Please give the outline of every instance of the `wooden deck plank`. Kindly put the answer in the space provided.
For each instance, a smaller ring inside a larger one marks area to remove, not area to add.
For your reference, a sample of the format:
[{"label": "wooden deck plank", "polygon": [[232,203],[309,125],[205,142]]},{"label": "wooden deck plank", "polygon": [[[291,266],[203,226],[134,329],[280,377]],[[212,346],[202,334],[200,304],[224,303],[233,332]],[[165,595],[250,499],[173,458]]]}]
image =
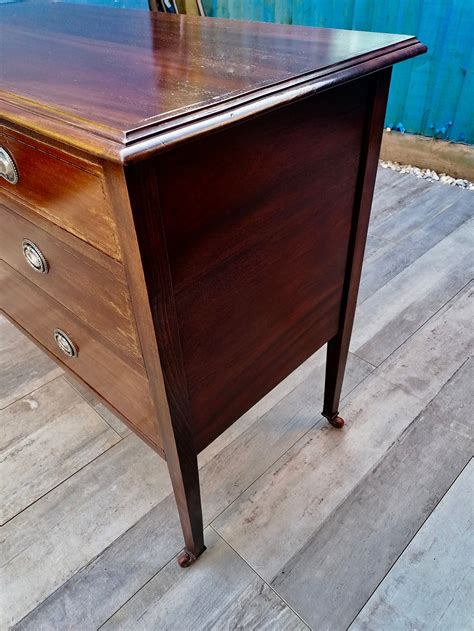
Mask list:
[{"label": "wooden deck plank", "polygon": [[380,368],[379,374],[386,380],[400,386],[406,391],[423,400],[430,400],[441,386],[452,376],[454,367],[470,357],[474,351],[474,329],[472,325],[472,316],[474,309],[474,280],[449,302],[413,336],[411,342],[398,349]]},{"label": "wooden deck plank", "polygon": [[[470,386],[474,381],[474,362],[466,362],[440,391],[376,466],[367,475],[347,498],[329,517],[304,548],[296,554],[275,579],[271,586],[315,629],[343,629],[347,628],[428,516],[472,456],[474,443],[474,420],[470,412],[474,407],[474,392]],[[385,619],[378,616],[377,603],[385,604],[383,594],[361,619],[374,621],[367,629],[429,629],[434,627],[420,625],[410,614],[410,606],[396,608],[394,617],[387,615],[392,603],[388,599]],[[431,574],[425,576],[425,590],[433,589],[433,580],[444,574],[433,568]],[[405,577],[400,584],[401,591],[408,587],[410,576],[406,567]],[[412,626],[397,626],[406,616],[412,621]],[[453,595],[443,586],[442,590],[446,597]],[[451,546],[442,538],[447,552]],[[360,629],[366,628],[363,624],[354,627]]]},{"label": "wooden deck plank", "polygon": [[[169,496],[145,515],[132,527],[103,551],[99,556],[68,580],[24,619],[17,629],[47,629],[51,623],[54,628],[81,627],[81,631],[98,628],[144,584],[178,553],[182,546],[181,533],[173,496]],[[320,418],[325,357],[321,354],[313,359],[312,368],[305,377],[304,386],[298,386],[260,417],[256,414],[251,424],[247,418],[239,434],[232,428],[219,438],[221,450],[207,454],[200,470],[204,519],[206,525],[228,506]],[[350,357],[344,391],[348,392],[369,374],[372,368],[356,357]]]},{"label": "wooden deck plank", "polygon": [[366,269],[370,261],[375,258],[381,258],[380,255],[390,248],[393,247],[393,243],[385,239],[376,236],[369,233],[367,239],[364,257],[364,270]]},{"label": "wooden deck plank", "polygon": [[359,305],[428,251],[458,228],[466,221],[474,216],[474,198],[464,191],[465,195],[461,195],[448,209],[423,224],[415,231],[406,236],[401,242],[393,243],[370,234],[369,235],[359,295]]},{"label": "wooden deck plank", "polygon": [[[211,528],[207,528],[205,533],[208,550],[198,565],[185,572],[174,563],[170,563],[125,604],[102,628],[115,630],[137,628],[144,630],[161,630],[192,629],[198,631],[210,629],[228,629],[243,628],[248,629],[301,630],[307,628],[299,619],[255,574],[251,569]],[[203,585],[207,596],[203,597]]]},{"label": "wooden deck plank", "polygon": [[[213,526],[248,563],[269,583],[297,551],[305,545],[313,533],[347,495],[359,480],[419,412],[420,402],[393,385],[371,375],[364,383],[363,391],[354,400],[357,410],[348,405],[352,423],[336,434],[323,423],[314,429],[244,493],[235,503],[213,522]],[[374,426],[376,418],[384,417],[390,429],[380,438],[378,428]]]},{"label": "wooden deck plank", "polygon": [[69,629],[79,629],[83,631],[95,631],[163,568],[173,560],[183,545],[178,516],[173,496],[168,495],[109,545],[104,547],[89,563],[70,577],[18,623],[13,626],[13,630],[45,631]]},{"label": "wooden deck plank", "polygon": [[[342,411],[349,422],[341,432],[334,432],[323,426],[317,426],[292,448],[213,522],[213,526],[248,563],[267,581],[271,581],[289,561],[309,540],[313,534],[379,460],[466,359],[466,342],[472,335],[469,319],[472,305],[467,288],[419,331],[399,353],[398,360],[391,365],[374,371],[350,396]],[[416,370],[418,375],[430,375],[417,391],[415,379],[410,390],[404,382],[407,363],[417,357]]]},{"label": "wooden deck plank", "polygon": [[14,327],[5,317],[0,314],[0,409],[2,409],[62,374],[62,370],[31,342]]},{"label": "wooden deck plank", "polygon": [[377,366],[402,344],[425,322],[445,304],[449,299],[472,279],[474,272],[474,260],[472,256],[474,225],[474,220],[470,220],[440,242],[371,296],[360,305],[356,313],[353,336],[351,343],[351,351],[376,366]]},{"label": "wooden deck plank", "polygon": [[401,208],[374,217],[371,226],[371,234],[397,243],[403,238],[416,230],[439,214],[449,209],[460,198],[474,198],[474,194],[469,191],[444,186],[428,189],[403,204]]},{"label": "wooden deck plank", "polygon": [[4,606],[0,606],[0,628],[5,628],[24,616],[114,541],[164,497],[170,493],[170,481],[165,463],[137,437],[131,434],[2,527],[0,591]]},{"label": "wooden deck plank", "polygon": [[65,378],[71,385],[82,397],[104,420],[108,425],[122,437],[125,437],[131,433],[131,430],[112,412],[75,379],[65,374]]},{"label": "wooden deck plank", "polygon": [[[474,517],[472,494],[474,486],[474,465],[472,459],[420,530],[351,626],[351,631],[366,631],[383,629],[412,630],[452,629],[458,631],[469,631],[473,628],[474,576],[474,540],[472,536]],[[469,390],[473,380],[465,386]]]},{"label": "wooden deck plank", "polygon": [[255,579],[251,585],[237,598],[231,603],[230,607],[204,629],[217,629],[221,631],[249,630],[268,631],[302,631],[308,628],[271,589],[261,579]]},{"label": "wooden deck plank", "polygon": [[63,378],[59,377],[0,411],[0,425],[2,429],[0,441],[0,525],[4,523],[66,479],[120,440],[120,436],[107,425]]},{"label": "wooden deck plank", "polygon": [[421,178],[416,178],[409,174],[402,174],[393,170],[380,167],[378,169],[371,214],[372,219],[372,223],[379,217],[381,218],[389,215],[393,215],[403,208],[406,204],[427,191],[431,191],[436,192],[437,186]]}]

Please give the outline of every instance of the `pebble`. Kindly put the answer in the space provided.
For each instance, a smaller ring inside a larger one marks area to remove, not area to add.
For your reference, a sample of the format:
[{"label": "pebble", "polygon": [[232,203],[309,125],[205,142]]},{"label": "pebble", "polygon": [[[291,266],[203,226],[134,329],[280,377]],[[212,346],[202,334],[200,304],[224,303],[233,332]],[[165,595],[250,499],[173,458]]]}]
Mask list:
[{"label": "pebble", "polygon": [[445,173],[438,173],[430,169],[424,169],[405,164],[401,164],[397,162],[380,160],[379,163],[382,168],[388,168],[403,173],[408,173],[414,175],[419,178],[423,178],[432,182],[438,181],[442,183],[455,186],[469,190],[474,190],[474,182],[465,179],[457,178],[457,179]]}]

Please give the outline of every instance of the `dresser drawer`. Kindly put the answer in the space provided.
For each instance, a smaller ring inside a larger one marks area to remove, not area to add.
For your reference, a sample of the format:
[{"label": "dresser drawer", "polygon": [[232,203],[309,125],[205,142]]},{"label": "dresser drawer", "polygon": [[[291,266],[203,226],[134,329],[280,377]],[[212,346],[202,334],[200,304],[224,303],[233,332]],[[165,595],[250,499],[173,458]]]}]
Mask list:
[{"label": "dresser drawer", "polygon": [[[98,166],[69,155],[61,153],[56,149],[0,126],[0,165],[3,169],[4,177],[0,177],[0,191],[21,200],[33,211],[113,257],[120,260],[120,254],[114,221],[104,191],[102,171]],[[19,179],[16,183],[9,181],[8,172],[12,174],[16,171]]]},{"label": "dresser drawer", "polygon": [[[93,331],[62,306],[21,276],[5,263],[0,261],[0,283],[1,309],[15,322],[27,332],[56,358],[61,365],[65,366],[89,385],[107,402],[124,417],[138,432],[160,448],[161,442],[153,422],[154,415],[145,369],[134,362],[127,362],[96,337]],[[72,356],[67,355],[64,351],[71,351]]]},{"label": "dresser drawer", "polygon": [[[0,257],[18,272],[42,289],[110,341],[137,360],[142,361],[138,338],[134,324],[129,295],[123,268],[121,264],[111,260],[85,245],[79,250],[55,238],[39,227],[0,204]],[[104,266],[97,262],[99,258],[104,258]],[[84,254],[89,248],[94,257]],[[78,240],[70,237],[69,241]]]}]

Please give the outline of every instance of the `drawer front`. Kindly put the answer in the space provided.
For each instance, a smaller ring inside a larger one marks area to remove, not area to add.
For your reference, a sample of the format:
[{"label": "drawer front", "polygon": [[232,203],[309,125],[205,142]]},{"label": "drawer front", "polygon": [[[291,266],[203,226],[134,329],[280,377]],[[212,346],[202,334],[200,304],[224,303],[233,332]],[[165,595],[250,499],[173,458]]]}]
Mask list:
[{"label": "drawer front", "polygon": [[107,402],[129,421],[132,427],[160,449],[161,441],[153,423],[154,413],[145,370],[134,362],[127,362],[94,336],[94,332],[63,307],[21,276],[5,263],[0,261],[0,282],[1,308],[13,320],[53,355],[61,365],[65,366],[89,385]]},{"label": "drawer front", "polygon": [[[120,254],[114,221],[104,191],[103,175],[99,167],[90,163],[81,161],[77,158],[59,153],[56,149],[0,127],[0,166],[4,176],[0,178],[0,191],[16,198],[27,205],[33,211],[113,257],[120,260]],[[15,184],[10,176],[13,172],[15,168],[19,178]]]},{"label": "drawer front", "polygon": [[[109,259],[101,266],[97,259],[108,259],[88,246],[83,246],[80,252],[75,248],[58,240],[31,222],[26,220],[0,204],[0,257],[18,272],[42,289],[110,341],[137,360],[142,361],[137,334],[135,329],[128,289],[122,265]],[[94,258],[86,256],[83,252],[88,249],[93,250]]]}]

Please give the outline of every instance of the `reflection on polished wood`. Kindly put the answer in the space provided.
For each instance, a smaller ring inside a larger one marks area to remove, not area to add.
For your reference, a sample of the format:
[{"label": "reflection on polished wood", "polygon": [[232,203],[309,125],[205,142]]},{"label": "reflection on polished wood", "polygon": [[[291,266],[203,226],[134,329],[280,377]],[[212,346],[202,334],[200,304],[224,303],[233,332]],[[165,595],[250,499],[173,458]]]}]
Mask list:
[{"label": "reflection on polished wood", "polygon": [[[2,44],[6,63],[2,64],[0,98],[25,106],[21,119],[28,124],[74,143],[85,144],[98,153],[110,152],[117,158],[124,146],[146,137],[168,138],[170,129],[181,127],[180,136],[191,133],[189,122],[200,120],[205,129],[233,122],[237,116],[244,116],[372,71],[423,52],[424,48],[415,38],[407,36],[234,21],[131,11],[114,11],[94,6],[58,5],[27,6],[18,4],[2,7]],[[223,116],[211,121],[203,120],[212,113]],[[16,119],[19,112],[12,113],[9,106],[5,114]],[[246,105],[249,111],[235,110]]]},{"label": "reflection on polished wood", "polygon": [[[414,37],[226,21],[66,5],[2,5],[4,63],[1,68],[2,144],[18,166],[19,182],[0,181],[0,198],[9,227],[8,242],[0,243],[2,310],[48,353],[117,412],[135,432],[167,459],[186,544],[179,564],[189,565],[205,550],[197,461],[197,454],[322,345],[329,343],[323,414],[338,427],[338,408],[353,322],[392,65],[426,50]],[[49,258],[49,273],[38,275],[21,260],[23,239],[31,238]],[[31,237],[22,231],[31,222]]]}]

